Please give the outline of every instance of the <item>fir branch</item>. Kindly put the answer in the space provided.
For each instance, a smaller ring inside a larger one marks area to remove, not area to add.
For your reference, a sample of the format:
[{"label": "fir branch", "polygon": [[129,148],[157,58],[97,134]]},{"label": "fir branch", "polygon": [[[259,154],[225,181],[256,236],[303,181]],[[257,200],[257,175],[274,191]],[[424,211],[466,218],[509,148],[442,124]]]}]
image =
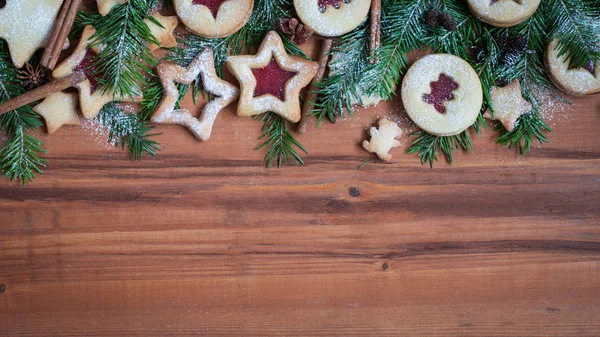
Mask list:
[{"label": "fir branch", "polygon": [[420,159],[421,164],[429,163],[430,167],[433,168],[433,164],[437,159],[439,150],[446,159],[450,164],[453,162],[453,152],[460,149],[461,149],[469,153],[472,148],[472,144],[467,130],[457,135],[451,136],[438,136],[427,133],[423,131],[417,131],[411,135],[418,137],[412,141],[407,153],[412,154],[417,153]]},{"label": "fir branch", "polygon": [[546,124],[540,116],[536,108],[534,108],[531,112],[520,117],[513,131],[509,132],[507,131],[500,125],[495,129],[503,134],[496,141],[502,145],[510,148],[519,147],[521,155],[526,155],[531,149],[531,145],[534,140],[536,140],[540,143],[547,143],[549,142],[545,134],[547,132],[552,132],[551,128]]},{"label": "fir branch", "polygon": [[103,107],[96,119],[109,130],[109,141],[114,143],[117,148],[119,145],[124,149],[126,145],[134,160],[140,160],[145,153],[155,156],[156,152],[160,150],[157,142],[147,138],[158,135],[148,133],[154,128],[150,123],[142,120],[137,114],[125,112],[118,103],[109,103]]},{"label": "fir branch", "polygon": [[275,164],[279,167],[283,164],[287,164],[291,162],[298,164],[305,164],[295,148],[297,147],[305,153],[308,154],[307,150],[293,137],[288,128],[288,124],[283,117],[271,112],[266,112],[262,117],[263,126],[261,130],[263,134],[259,139],[265,139],[264,143],[255,148],[258,150],[267,147],[269,151],[265,154],[264,161],[268,169]]},{"label": "fir branch", "polygon": [[588,0],[553,0],[549,1],[542,1],[539,11],[546,17],[548,24],[548,36],[553,39],[554,37],[558,39],[559,56],[565,55],[570,61],[572,67],[577,68],[582,68],[590,60],[595,61],[600,59],[600,24],[598,20],[600,13],[600,9],[598,5],[598,1]]},{"label": "fir branch", "polygon": [[47,152],[42,148],[43,144],[40,140],[28,134],[26,134],[23,127],[19,127],[15,131],[12,137],[7,141],[5,145],[0,151],[0,167],[4,172],[4,177],[8,178],[12,181],[21,179],[23,186],[28,182],[32,181],[35,177],[36,172],[42,174],[41,168],[45,166],[46,160],[39,157],[41,153]]},{"label": "fir branch", "polygon": [[96,67],[96,73],[99,77],[100,90],[105,93],[112,93],[116,95],[133,97],[141,94],[144,81],[144,74],[149,74],[156,61],[146,43],[159,44],[144,21],[146,19],[153,20],[149,13],[155,0],[131,0],[127,3],[115,6],[107,16],[90,15],[88,24],[92,24],[97,32],[91,37],[91,45],[106,46],[97,56],[95,61]]}]

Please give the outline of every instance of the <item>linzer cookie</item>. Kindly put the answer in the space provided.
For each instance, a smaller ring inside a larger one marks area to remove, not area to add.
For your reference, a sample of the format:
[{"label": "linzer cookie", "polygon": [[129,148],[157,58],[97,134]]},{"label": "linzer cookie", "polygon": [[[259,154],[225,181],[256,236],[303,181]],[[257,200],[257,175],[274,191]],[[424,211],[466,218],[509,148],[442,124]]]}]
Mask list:
[{"label": "linzer cookie", "polygon": [[173,3],[176,11],[183,24],[191,31],[200,36],[212,38],[220,38],[228,36],[236,32],[246,24],[251,15],[253,8],[254,0],[174,0]]},{"label": "linzer cookie", "polygon": [[556,39],[549,44],[546,55],[546,63],[551,79],[560,90],[568,94],[575,96],[583,96],[600,92],[600,62],[593,63],[589,62],[584,68],[576,69],[570,68],[570,63],[566,55],[559,56],[558,41]]},{"label": "linzer cookie", "polygon": [[426,56],[415,62],[408,71],[403,80],[401,92],[404,106],[409,116],[420,128],[429,133],[441,136],[447,136],[459,134],[473,124],[479,115],[483,100],[482,88],[478,75],[467,62],[456,56],[445,54],[436,54]]},{"label": "linzer cookie", "polygon": [[301,114],[299,94],[301,89],[308,85],[316,74],[318,69],[318,63],[296,56],[287,55],[280,36],[272,30],[265,37],[256,55],[230,56],[227,61],[228,68],[238,80],[241,88],[240,99],[237,113],[241,116],[254,116],[269,111],[275,112],[291,122],[295,123],[300,120]]},{"label": "linzer cookie", "polygon": [[[0,38],[5,39],[8,44],[11,58],[15,67],[20,68],[32,57],[37,50],[43,48],[47,43],[59,11],[64,0],[8,0],[3,8],[0,8]],[[68,48],[68,41],[66,42],[63,49]]]},{"label": "linzer cookie", "polygon": [[82,115],[88,119],[95,118],[105,104],[114,101],[131,102],[136,101],[129,97],[122,97],[113,95],[113,93],[104,93],[96,88],[98,87],[96,70],[93,63],[93,58],[101,51],[98,46],[91,48],[89,47],[90,39],[96,30],[91,26],[85,26],[79,43],[73,54],[63,61],[53,72],[54,78],[61,78],[66,77],[72,74],[76,71],[83,71],[89,79],[77,84],[76,87],[79,91],[79,98]]},{"label": "linzer cookie", "polygon": [[330,37],[343,35],[357,28],[368,16],[371,3],[371,0],[294,0],[294,6],[298,16],[302,22],[316,33],[320,35]]},{"label": "linzer cookie", "polygon": [[[236,87],[218,77],[215,70],[213,53],[211,49],[207,48],[193,59],[190,65],[183,67],[171,62],[163,61],[157,66],[157,71],[163,85],[165,93],[152,118],[153,122],[159,124],[179,124],[189,129],[199,140],[206,141],[210,138],[212,128],[217,116],[222,109],[237,99],[239,92]],[[174,109],[179,96],[179,91],[175,83],[190,84],[201,74],[202,88],[212,95],[217,96],[204,105],[200,119],[193,117],[187,109]]]},{"label": "linzer cookie", "polygon": [[482,21],[497,27],[509,27],[514,26],[528,19],[537,9],[540,4],[541,0],[468,0],[468,4],[471,11]]}]

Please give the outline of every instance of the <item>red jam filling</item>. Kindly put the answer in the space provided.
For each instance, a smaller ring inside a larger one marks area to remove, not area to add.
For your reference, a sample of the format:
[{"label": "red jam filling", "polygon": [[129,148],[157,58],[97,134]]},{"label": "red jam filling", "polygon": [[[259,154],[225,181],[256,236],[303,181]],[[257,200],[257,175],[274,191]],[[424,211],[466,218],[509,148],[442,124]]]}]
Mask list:
[{"label": "red jam filling", "polygon": [[211,12],[214,18],[218,17],[217,16],[218,11],[222,3],[223,3],[228,0],[193,0],[191,4],[198,5],[202,5],[207,7]]},{"label": "red jam filling", "polygon": [[269,94],[284,102],[285,98],[285,86],[288,80],[295,76],[296,72],[290,72],[280,68],[276,61],[272,58],[269,64],[263,68],[253,68],[252,72],[256,80],[256,87],[254,91],[254,97],[257,97]]},{"label": "red jam filling", "polygon": [[424,94],[421,99],[426,103],[434,105],[435,109],[440,113],[446,113],[446,108],[444,104],[446,101],[450,101],[454,99],[453,91],[458,89],[459,85],[451,78],[444,74],[440,74],[438,80],[430,83],[431,93],[429,94]]},{"label": "red jam filling", "polygon": [[83,71],[90,82],[93,93],[98,86],[98,78],[102,76],[102,74],[98,73],[94,61],[97,55],[92,49],[88,49],[83,60],[75,67],[75,71]]},{"label": "red jam filling", "polygon": [[347,3],[348,3],[352,0],[318,0],[318,7],[320,12],[323,13],[326,11],[328,5],[332,6],[333,8],[338,9],[340,8],[342,2]]}]

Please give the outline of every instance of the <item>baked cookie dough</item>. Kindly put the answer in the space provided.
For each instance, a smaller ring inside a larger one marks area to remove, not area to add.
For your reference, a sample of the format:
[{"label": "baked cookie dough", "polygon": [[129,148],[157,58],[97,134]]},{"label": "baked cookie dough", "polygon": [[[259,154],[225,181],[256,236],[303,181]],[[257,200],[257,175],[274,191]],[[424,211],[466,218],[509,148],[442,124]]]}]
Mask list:
[{"label": "baked cookie dough", "polygon": [[560,90],[568,94],[575,96],[583,96],[600,92],[600,62],[596,62],[593,66],[577,69],[569,69],[569,60],[566,59],[566,54],[559,57],[558,40],[553,40],[548,46],[546,57],[546,65],[551,79]]},{"label": "baked cookie dough", "polygon": [[468,0],[468,4],[471,11],[482,21],[497,27],[509,27],[514,26],[528,19],[537,9],[540,4],[541,0]]},{"label": "baked cookie dough", "polygon": [[343,35],[357,28],[368,16],[371,3],[371,0],[294,0],[294,6],[298,16],[303,23],[319,35],[331,37]]},{"label": "baked cookie dough", "polygon": [[479,115],[483,100],[483,94],[480,79],[472,67],[465,61],[458,57],[447,54],[432,54],[424,57],[415,62],[408,71],[403,80],[401,91],[402,98],[405,109],[409,116],[420,128],[429,133],[440,136],[449,136],[458,134],[465,130],[473,124]]},{"label": "baked cookie dough", "polygon": [[200,36],[211,38],[222,38],[233,34],[243,27],[249,19],[253,11],[254,0],[174,0],[173,3],[176,11],[183,24],[191,31]]}]

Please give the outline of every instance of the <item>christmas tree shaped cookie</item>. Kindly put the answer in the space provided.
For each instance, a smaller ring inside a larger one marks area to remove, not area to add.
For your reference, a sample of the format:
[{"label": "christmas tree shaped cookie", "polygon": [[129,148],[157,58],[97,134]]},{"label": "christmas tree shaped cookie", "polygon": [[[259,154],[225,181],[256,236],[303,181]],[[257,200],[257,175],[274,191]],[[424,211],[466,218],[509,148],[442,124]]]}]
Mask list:
[{"label": "christmas tree shaped cookie", "polygon": [[300,57],[288,55],[284,48],[282,40],[276,32],[272,31],[267,34],[256,55],[230,56],[227,61],[228,68],[238,80],[241,88],[240,99],[237,113],[241,116],[254,116],[269,111],[275,112],[291,122],[295,123],[300,120],[301,114],[299,94],[301,89],[308,85],[316,74],[318,69],[318,64]]},{"label": "christmas tree shaped cookie", "polygon": [[[0,38],[5,39],[9,45],[9,49],[12,60],[15,67],[20,68],[30,59],[37,50],[43,48],[46,44],[49,38],[63,0],[7,0],[4,8],[0,8]],[[69,47],[67,42],[65,48]]]},{"label": "christmas tree shaped cookie", "polygon": [[212,38],[219,38],[228,36],[236,32],[244,26],[251,16],[254,4],[254,0],[173,0],[173,4],[178,15],[184,25],[192,32],[200,36]]},{"label": "christmas tree shaped cookie", "polygon": [[371,4],[371,0],[294,0],[294,6],[300,20],[318,34],[324,36],[339,36],[348,33],[356,28],[367,18]]},{"label": "christmas tree shaped cookie", "polygon": [[97,88],[98,84],[97,79],[94,74],[96,72],[93,63],[93,59],[100,51],[98,47],[89,48],[90,39],[96,30],[91,26],[86,26],[83,31],[80,42],[72,55],[63,61],[53,72],[54,78],[62,78],[72,74],[76,71],[84,71],[89,79],[76,85],[79,92],[79,98],[82,114],[86,118],[90,119],[96,117],[105,104],[114,101],[132,102],[136,101],[130,97],[123,97],[117,96],[112,93],[104,93]]},{"label": "christmas tree shaped cookie", "polygon": [[[153,122],[159,124],[177,124],[187,127],[199,140],[206,141],[210,138],[213,125],[219,112],[225,107],[237,99],[239,92],[235,86],[219,78],[215,72],[213,53],[211,49],[207,48],[195,57],[190,65],[183,67],[171,62],[163,61],[156,68],[164,88],[165,94],[152,117]],[[175,83],[189,84],[196,80],[200,73],[203,89],[216,96],[204,106],[201,117],[199,119],[192,116],[188,110],[182,109],[175,110],[175,106],[179,96],[179,91]]]}]

